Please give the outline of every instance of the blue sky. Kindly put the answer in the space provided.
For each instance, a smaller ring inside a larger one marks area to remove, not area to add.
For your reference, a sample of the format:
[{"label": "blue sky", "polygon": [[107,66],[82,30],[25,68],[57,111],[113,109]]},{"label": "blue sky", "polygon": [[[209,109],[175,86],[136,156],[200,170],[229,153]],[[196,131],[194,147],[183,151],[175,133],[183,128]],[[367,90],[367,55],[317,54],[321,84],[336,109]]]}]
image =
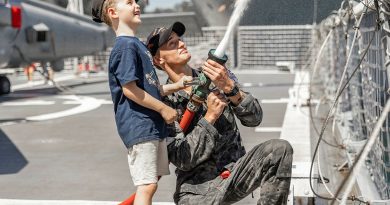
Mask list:
[{"label": "blue sky", "polygon": [[149,0],[149,5],[146,7],[146,11],[151,11],[156,10],[154,9],[158,7],[161,8],[172,8],[175,4],[185,1],[183,0]]}]

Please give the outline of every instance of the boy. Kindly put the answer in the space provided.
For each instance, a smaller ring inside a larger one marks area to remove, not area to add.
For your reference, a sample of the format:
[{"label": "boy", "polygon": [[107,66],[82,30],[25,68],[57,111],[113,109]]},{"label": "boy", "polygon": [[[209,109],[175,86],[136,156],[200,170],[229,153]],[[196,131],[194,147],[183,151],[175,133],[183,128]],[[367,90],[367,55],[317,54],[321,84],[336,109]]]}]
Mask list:
[{"label": "boy", "polygon": [[140,8],[136,0],[95,0],[92,9],[93,20],[97,22],[103,22],[112,27],[116,34],[116,41],[110,56],[109,67],[109,81],[114,107],[116,123],[119,134],[128,149],[128,156],[130,171],[135,186],[137,186],[136,196],[134,204],[151,204],[153,196],[157,188],[158,176],[169,175],[166,139],[166,125],[164,121],[169,124],[175,121],[177,117],[177,112],[173,109],[161,102],[161,95],[166,95],[185,87],[183,82],[192,80],[182,77],[179,83],[161,86],[153,66],[152,58],[147,48],[139,39],[134,36],[137,29],[141,22],[140,15]]}]

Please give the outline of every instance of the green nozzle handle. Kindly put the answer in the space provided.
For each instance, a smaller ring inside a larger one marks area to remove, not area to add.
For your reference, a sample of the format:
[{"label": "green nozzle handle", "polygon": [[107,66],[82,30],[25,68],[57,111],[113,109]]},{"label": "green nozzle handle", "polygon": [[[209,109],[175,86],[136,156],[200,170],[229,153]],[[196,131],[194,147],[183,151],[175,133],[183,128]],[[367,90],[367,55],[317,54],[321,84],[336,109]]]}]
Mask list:
[{"label": "green nozzle handle", "polygon": [[[210,92],[209,89],[211,82],[211,80],[203,73],[205,72],[201,72],[196,80],[198,81],[195,86],[194,85],[192,92],[194,98],[195,96],[198,100],[202,101],[204,101],[206,100],[209,93]],[[208,54],[208,59],[214,60],[216,62],[222,65],[223,65],[227,62],[228,58],[225,54],[222,58],[214,55],[215,51],[215,49],[211,49]]]},{"label": "green nozzle handle", "polygon": [[217,49],[211,49],[208,54],[208,59],[210,59],[217,62],[218,63],[222,65],[226,63],[228,59],[227,55],[224,55],[222,58],[215,55],[214,54],[216,50]]}]

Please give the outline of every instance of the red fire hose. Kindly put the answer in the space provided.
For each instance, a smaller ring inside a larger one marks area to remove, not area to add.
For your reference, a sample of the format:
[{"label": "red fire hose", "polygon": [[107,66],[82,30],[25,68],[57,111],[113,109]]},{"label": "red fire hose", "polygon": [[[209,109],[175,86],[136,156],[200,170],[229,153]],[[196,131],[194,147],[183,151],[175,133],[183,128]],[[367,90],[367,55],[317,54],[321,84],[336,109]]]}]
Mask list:
[{"label": "red fire hose", "polygon": [[135,195],[137,194],[133,193],[129,198],[119,204],[120,205],[133,205],[133,204],[135,200]]},{"label": "red fire hose", "polygon": [[187,108],[183,116],[181,121],[180,122],[180,127],[182,128],[183,132],[186,132],[195,114],[194,112],[188,109]]}]

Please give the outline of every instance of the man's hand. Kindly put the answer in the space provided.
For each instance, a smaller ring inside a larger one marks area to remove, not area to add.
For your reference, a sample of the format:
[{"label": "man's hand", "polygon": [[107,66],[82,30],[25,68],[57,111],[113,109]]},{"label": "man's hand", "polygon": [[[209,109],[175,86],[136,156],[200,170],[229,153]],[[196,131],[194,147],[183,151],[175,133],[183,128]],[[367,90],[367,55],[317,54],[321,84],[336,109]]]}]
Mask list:
[{"label": "man's hand", "polygon": [[227,105],[227,102],[225,98],[218,90],[212,92],[208,95],[207,102],[208,109],[206,114],[204,118],[211,124],[214,124],[215,122],[220,116],[224,110],[224,109]]},{"label": "man's hand", "polygon": [[178,114],[176,110],[170,107],[165,105],[165,107],[164,105],[160,111],[160,113],[163,118],[167,124],[171,124],[172,123],[176,120],[177,120]]},{"label": "man's hand", "polygon": [[229,76],[227,69],[222,65],[210,59],[208,59],[204,64],[202,67],[203,68],[203,72],[210,78],[215,85],[225,93],[229,93],[233,88],[235,84],[234,82]]},{"label": "man's hand", "polygon": [[[233,89],[235,85],[235,84],[234,80],[229,77],[229,74],[227,69],[223,66],[212,60],[208,59],[204,64],[202,67],[203,68],[203,72],[211,79],[215,86],[220,89],[225,93],[230,93]],[[229,97],[229,99],[233,105],[237,106],[244,99],[245,95],[243,92],[239,91],[237,95]]]}]

